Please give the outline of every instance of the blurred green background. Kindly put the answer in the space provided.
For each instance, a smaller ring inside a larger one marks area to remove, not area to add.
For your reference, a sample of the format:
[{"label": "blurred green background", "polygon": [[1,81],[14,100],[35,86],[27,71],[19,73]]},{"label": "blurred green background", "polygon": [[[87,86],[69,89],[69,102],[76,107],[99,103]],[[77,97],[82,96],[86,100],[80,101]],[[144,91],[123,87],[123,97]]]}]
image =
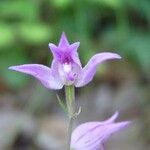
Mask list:
[{"label": "blurred green background", "polygon": [[77,124],[87,121],[104,119],[110,116],[117,108],[121,113],[120,119],[133,120],[134,124],[130,130],[114,138],[107,146],[108,150],[111,149],[134,150],[149,149],[150,137],[150,93],[149,95],[150,87],[150,1],[148,0],[53,0],[0,0],[0,134],[0,150],[32,150],[36,149],[43,150],[58,150],[63,149],[64,141],[64,137],[66,134],[66,119],[64,114],[58,106],[56,98],[56,93],[60,93],[60,96],[64,96],[63,91],[54,91],[48,90],[41,86],[39,82],[28,76],[8,70],[9,66],[27,63],[38,63],[50,65],[52,59],[52,55],[49,51],[48,44],[50,42],[57,44],[63,30],[66,34],[70,42],[80,41],[80,47],[78,51],[83,65],[85,65],[91,56],[98,52],[107,51],[112,51],[120,54],[123,58],[121,61],[109,62],[100,66],[94,81],[87,86],[76,90],[77,96],[77,103],[83,107],[83,111],[78,119]]}]

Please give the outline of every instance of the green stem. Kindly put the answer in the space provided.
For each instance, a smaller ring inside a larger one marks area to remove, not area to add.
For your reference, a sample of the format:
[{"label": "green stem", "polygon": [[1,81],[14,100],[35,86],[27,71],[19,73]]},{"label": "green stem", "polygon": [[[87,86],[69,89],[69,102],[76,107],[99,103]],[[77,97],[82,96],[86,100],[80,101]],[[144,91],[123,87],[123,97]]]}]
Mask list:
[{"label": "green stem", "polygon": [[74,86],[65,86],[65,91],[66,101],[68,112],[69,123],[68,124],[68,129],[67,144],[67,150],[70,150],[71,136],[73,125],[74,120],[75,106],[75,93]]}]

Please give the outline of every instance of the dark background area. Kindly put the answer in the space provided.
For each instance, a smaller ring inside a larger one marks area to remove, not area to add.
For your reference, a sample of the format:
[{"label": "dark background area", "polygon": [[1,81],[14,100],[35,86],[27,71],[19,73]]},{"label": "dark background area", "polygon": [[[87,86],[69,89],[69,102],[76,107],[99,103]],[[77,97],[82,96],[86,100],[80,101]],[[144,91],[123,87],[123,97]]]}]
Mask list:
[{"label": "dark background area", "polygon": [[40,63],[50,66],[52,60],[52,56],[48,47],[49,41],[57,45],[62,31],[66,33],[70,43],[80,41],[80,47],[78,51],[83,65],[84,66],[90,58],[96,53],[107,51],[115,52],[121,55],[123,59],[118,61],[110,61],[99,66],[94,80],[90,84],[82,88],[76,89],[76,97],[77,107],[82,106],[82,112],[77,121],[75,126],[84,122],[96,120],[104,120],[111,116],[117,109],[120,113],[120,117],[117,121],[128,120],[132,120],[133,124],[127,129],[113,136],[106,145],[108,150],[148,150],[150,147],[150,57],[150,0],[144,0],[73,0],[0,0],[0,150],[58,150],[63,149],[66,135],[66,126],[67,120],[65,114],[58,105],[56,97],[56,93],[64,98],[64,90],[56,91],[46,89],[36,80],[29,76],[8,70],[8,66],[31,63]]}]

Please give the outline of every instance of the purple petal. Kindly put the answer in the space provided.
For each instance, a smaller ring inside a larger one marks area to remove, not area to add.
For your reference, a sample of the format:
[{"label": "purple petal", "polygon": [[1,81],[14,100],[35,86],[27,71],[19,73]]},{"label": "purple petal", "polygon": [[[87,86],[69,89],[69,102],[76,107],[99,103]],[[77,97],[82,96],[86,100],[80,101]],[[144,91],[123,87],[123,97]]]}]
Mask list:
[{"label": "purple petal", "polygon": [[[83,150],[81,149],[92,150],[99,150],[101,145],[101,148],[103,148],[102,143],[103,143],[114,133],[122,129],[127,126],[130,122],[127,121],[125,122],[116,123],[104,125],[99,125],[98,123],[93,126],[91,123],[87,123],[88,129],[84,128],[85,126],[80,125],[79,128],[75,129],[73,132],[72,136],[71,147],[77,150]],[[84,130],[84,134],[82,134],[83,132]],[[75,136],[78,135],[79,137]]]},{"label": "purple petal", "polygon": [[77,51],[79,47],[80,43],[81,42],[76,42],[70,45],[70,50],[73,51]]},{"label": "purple petal", "polygon": [[77,50],[80,44],[80,42],[75,42],[77,43],[72,43],[74,44],[70,45],[71,57],[75,63],[77,63],[80,67],[81,65],[81,63],[78,55]]},{"label": "purple petal", "polygon": [[75,129],[72,134],[71,143],[71,147],[77,150],[99,150],[100,148],[103,150],[104,150],[104,148],[103,144],[107,138],[108,138],[114,133],[122,129],[131,123],[128,121],[121,122],[117,123],[113,123],[117,116],[118,116],[118,112],[116,112],[111,118],[106,121],[102,122],[90,122],[82,124]]},{"label": "purple petal", "polygon": [[113,123],[115,121],[119,114],[117,110],[114,115],[109,118],[108,120],[104,121],[104,124]]},{"label": "purple petal", "polygon": [[96,71],[96,67],[103,62],[107,60],[116,59],[121,59],[120,55],[116,54],[117,53],[103,52],[105,53],[100,53],[93,56],[89,61],[85,67],[83,68],[79,78],[78,81],[75,86],[77,87],[81,87],[87,84],[92,80],[94,76]]},{"label": "purple petal", "polygon": [[61,59],[61,56],[59,50],[55,44],[51,43],[49,43],[49,47],[53,55],[53,57],[59,60]]},{"label": "purple petal", "polygon": [[114,123],[110,124],[102,130],[104,130],[104,131],[101,136],[101,140],[104,141],[108,139],[106,138],[109,138],[112,134],[117,132],[126,127],[132,122],[128,121],[123,121],[125,122]]},{"label": "purple petal", "polygon": [[[71,44],[70,46],[66,36],[64,32],[63,32],[61,36],[60,41],[58,47],[54,44],[53,43],[49,43],[49,47],[51,50],[53,54],[54,58],[58,59],[59,61],[61,58],[61,54],[62,56],[63,52],[67,52],[71,46]],[[72,48],[78,49],[77,48],[78,45],[76,44],[77,45],[72,44]]]},{"label": "purple petal", "polygon": [[69,43],[65,34],[66,33],[62,33],[62,34],[58,47],[54,44],[53,43],[49,43],[49,47],[51,50],[53,54],[54,59],[60,62],[61,63],[72,63],[74,62],[80,66],[81,66],[80,60],[78,56],[77,50],[80,44],[80,42],[76,42],[72,44],[69,44]]},{"label": "purple petal", "polygon": [[69,43],[66,36],[64,32],[63,32],[60,39],[59,46],[60,47],[68,46],[69,44]]},{"label": "purple petal", "polygon": [[119,113],[117,112],[115,112],[115,114],[105,121],[100,122],[96,121],[98,122],[88,122],[81,125],[76,128],[76,131],[81,131],[79,132],[74,132],[72,137],[73,139],[71,140],[75,141],[76,139],[76,141],[80,139],[82,137],[87,133],[87,131],[91,129],[91,126],[93,128],[97,126],[97,125],[101,126],[99,125],[103,125],[103,126],[108,124],[113,123],[118,116]]},{"label": "purple petal", "polygon": [[51,69],[43,65],[35,64],[28,64],[24,65],[14,66],[9,67],[9,69],[24,73],[31,75],[38,79],[46,88],[55,89],[60,89],[64,86],[63,85],[59,79],[52,75],[52,73]]}]

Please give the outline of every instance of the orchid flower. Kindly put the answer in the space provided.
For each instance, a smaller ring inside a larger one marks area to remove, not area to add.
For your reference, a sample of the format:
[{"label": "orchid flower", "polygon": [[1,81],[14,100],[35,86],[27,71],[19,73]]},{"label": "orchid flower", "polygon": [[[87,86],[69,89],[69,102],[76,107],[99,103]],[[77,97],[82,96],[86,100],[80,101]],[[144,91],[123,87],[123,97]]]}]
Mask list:
[{"label": "orchid flower", "polygon": [[101,122],[88,122],[80,125],[73,131],[71,139],[71,149],[74,150],[104,150],[104,142],[114,133],[122,129],[128,125],[131,122],[127,121],[115,123],[114,122],[118,116],[118,112],[116,112],[112,117],[105,121]]},{"label": "orchid flower", "polygon": [[49,43],[49,48],[50,48],[53,55],[53,60],[50,68],[46,66],[39,64],[27,64],[9,67],[9,69],[17,71],[31,75],[38,79],[46,88],[53,89],[59,89],[63,88],[64,85],[73,85],[76,87],[81,87],[89,83],[93,78],[95,74],[97,66],[106,60],[115,59],[120,59],[121,57],[117,54],[109,52],[98,53],[91,58],[85,67],[82,68],[80,60],[78,56],[77,50],[79,46],[79,42],[72,43],[74,44],[69,44],[69,43],[66,36],[64,32],[63,32],[59,43],[58,46],[54,45],[53,43]]}]

